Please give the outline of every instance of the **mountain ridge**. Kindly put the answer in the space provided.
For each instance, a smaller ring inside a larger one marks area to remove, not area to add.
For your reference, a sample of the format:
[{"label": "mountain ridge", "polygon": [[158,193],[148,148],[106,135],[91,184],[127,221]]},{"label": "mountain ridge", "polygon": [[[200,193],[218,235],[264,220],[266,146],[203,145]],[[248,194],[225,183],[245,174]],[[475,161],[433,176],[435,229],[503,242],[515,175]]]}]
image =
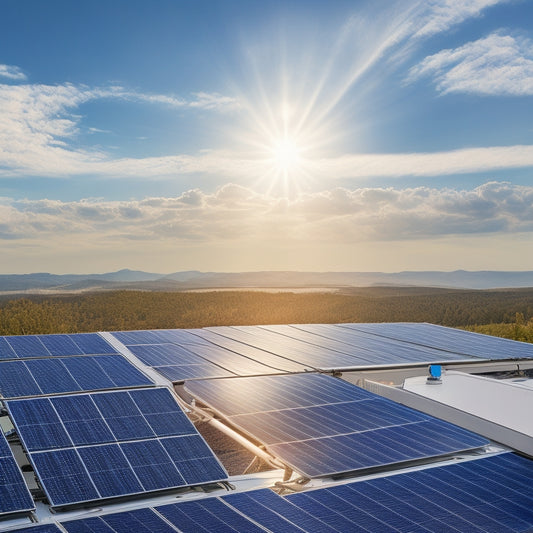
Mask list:
[{"label": "mountain ridge", "polygon": [[368,287],[376,286],[404,286],[467,289],[485,289],[533,287],[533,271],[492,271],[488,270],[476,271],[459,270],[451,271],[402,271],[394,273],[376,272],[338,272],[268,271],[232,272],[204,272],[192,270],[163,274],[126,269],[100,274],[55,274],[42,272],[27,274],[0,274],[0,291],[10,293],[69,292],[99,290],[143,290],[174,291],[202,289],[229,289],[234,288],[240,290],[249,288],[284,289]]}]

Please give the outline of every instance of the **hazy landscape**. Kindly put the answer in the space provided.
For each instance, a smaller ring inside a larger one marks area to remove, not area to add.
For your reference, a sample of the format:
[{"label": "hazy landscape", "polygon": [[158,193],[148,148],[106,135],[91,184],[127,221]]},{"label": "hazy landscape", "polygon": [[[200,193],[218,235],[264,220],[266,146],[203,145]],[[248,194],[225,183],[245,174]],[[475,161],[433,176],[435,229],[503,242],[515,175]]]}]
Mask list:
[{"label": "hazy landscape", "polygon": [[436,271],[407,271],[394,273],[374,272],[305,272],[283,271],[243,272],[230,273],[189,271],[167,274],[161,274],[125,269],[120,271],[100,274],[71,274],[57,275],[46,273],[0,275],[0,293],[55,293],[103,290],[131,290],[177,291],[201,289],[253,289],[257,288],[270,289],[343,289],[355,287],[386,286],[409,286],[478,289],[533,287],[533,271],[470,271],[458,270],[450,272]]}]

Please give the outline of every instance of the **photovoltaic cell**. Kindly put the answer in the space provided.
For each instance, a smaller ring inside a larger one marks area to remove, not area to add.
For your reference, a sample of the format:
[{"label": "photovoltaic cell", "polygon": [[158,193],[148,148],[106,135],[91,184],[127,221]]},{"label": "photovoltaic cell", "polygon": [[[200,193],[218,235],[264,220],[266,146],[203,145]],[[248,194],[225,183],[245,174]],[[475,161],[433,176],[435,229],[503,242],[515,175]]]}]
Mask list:
[{"label": "photovoltaic cell", "polygon": [[266,445],[268,450],[297,471],[309,477],[324,476],[434,457],[476,448],[489,444],[486,439],[455,426],[396,403],[331,376],[307,374],[188,382],[186,388],[191,394],[229,420],[234,426]]},{"label": "photovoltaic cell", "polygon": [[24,480],[21,472],[16,462],[3,432],[0,427],[0,518],[13,513],[22,513],[31,511],[35,508],[34,504]]},{"label": "photovoltaic cell", "polygon": [[533,480],[533,465],[530,460],[510,453],[407,473],[289,495],[285,499],[341,532],[364,531],[459,531],[486,532],[529,531],[533,526],[533,495],[531,491]]},{"label": "photovoltaic cell", "polygon": [[225,480],[227,474],[181,409],[168,389],[162,388],[142,389],[6,401],[7,407],[16,429],[52,506],[59,507],[91,501]]}]

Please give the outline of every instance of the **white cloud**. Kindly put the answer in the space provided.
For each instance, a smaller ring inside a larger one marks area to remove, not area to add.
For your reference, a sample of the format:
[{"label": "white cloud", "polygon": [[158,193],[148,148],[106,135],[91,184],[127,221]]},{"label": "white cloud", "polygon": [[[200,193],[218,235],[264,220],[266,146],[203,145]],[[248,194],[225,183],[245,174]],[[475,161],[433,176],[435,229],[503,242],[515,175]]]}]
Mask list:
[{"label": "white cloud", "polygon": [[411,81],[424,76],[432,76],[439,92],[443,94],[455,92],[495,95],[533,95],[533,43],[528,39],[518,36],[505,35],[501,33],[493,33],[486,37],[466,44],[458,48],[444,50],[426,58],[419,64],[411,69],[409,77]]},{"label": "white cloud", "polygon": [[44,200],[4,201],[0,206],[0,238],[31,240],[47,242],[68,236],[79,238],[79,243],[95,241],[103,243],[137,241],[183,244],[190,243],[200,246],[228,243],[257,243],[275,240],[293,244],[312,243],[345,244],[370,241],[396,241],[456,235],[498,233],[509,234],[533,231],[533,187],[491,182],[472,190],[436,189],[422,187],[407,189],[384,188],[335,189],[312,194],[301,194],[293,200],[275,198],[234,184],[227,184],[211,195],[195,189],[173,198],[149,198],[137,201],[114,201],[86,200],[71,202]]},{"label": "white cloud", "polygon": [[[29,176],[65,177],[87,175],[122,178],[175,178],[185,174],[199,173],[213,176],[221,180],[249,182],[267,174],[272,163],[248,153],[214,150],[206,150],[194,155],[187,154],[140,158],[116,158],[102,151],[71,148],[71,142],[80,129],[79,116],[74,114],[80,104],[99,98],[131,98],[131,93],[124,93],[121,88],[94,89],[66,84],[57,86],[37,85],[0,85],[0,177]],[[495,169],[533,166],[533,145],[519,146],[472,148],[446,152],[385,154],[357,154],[321,159],[309,159],[302,162],[303,170],[317,180],[327,180],[385,176],[430,176],[487,171]],[[210,100],[204,95],[191,103]]]},{"label": "white cloud", "polygon": [[26,80],[26,76],[22,70],[19,67],[10,65],[0,64],[0,77],[2,77],[17,81],[21,81]]},{"label": "white cloud", "polygon": [[[80,131],[80,117],[74,113],[81,104],[98,99],[117,99],[186,108],[199,108],[213,110],[235,109],[237,104],[234,99],[215,94],[200,93],[189,101],[165,95],[152,95],[128,91],[120,87],[92,88],[67,84],[53,86],[38,84],[9,85],[0,83],[0,176],[32,175],[37,176],[66,176],[92,173],[103,175],[136,175],[144,171],[151,175],[159,175],[179,172],[179,168],[198,165],[193,161],[189,164],[189,157],[149,158],[145,160],[125,159],[115,160],[108,154],[100,151],[71,148],[71,141]],[[95,132],[103,130],[94,127],[89,130]]]},{"label": "white cloud", "polygon": [[424,37],[443,32],[458,24],[470,18],[480,16],[484,10],[495,5],[509,2],[511,0],[424,0],[420,3],[423,7],[423,13],[417,21],[418,28],[415,33],[415,37]]}]

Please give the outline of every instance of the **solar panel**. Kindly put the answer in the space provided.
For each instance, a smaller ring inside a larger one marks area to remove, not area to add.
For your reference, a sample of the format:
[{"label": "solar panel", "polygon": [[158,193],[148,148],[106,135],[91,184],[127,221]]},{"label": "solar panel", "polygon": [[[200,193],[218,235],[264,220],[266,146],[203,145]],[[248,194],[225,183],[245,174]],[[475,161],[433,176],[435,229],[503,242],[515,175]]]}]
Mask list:
[{"label": "solar panel", "polygon": [[84,502],[219,481],[227,477],[225,471],[179,406],[168,389],[162,388],[142,389],[6,401],[7,407],[16,429],[52,506],[61,507]]},{"label": "solar panel", "polygon": [[191,379],[202,379],[220,377],[228,377],[233,375],[232,373],[207,362],[203,364],[187,365],[179,365],[157,366],[152,368],[170,381],[175,382],[180,382]]},{"label": "solar panel", "polygon": [[27,336],[16,336],[4,337],[4,338],[15,353],[17,357],[23,358],[24,357],[47,357],[51,355],[50,353],[44,345],[36,335],[29,335]]},{"label": "solar panel", "polygon": [[149,344],[163,344],[167,343],[180,344],[206,344],[206,342],[195,334],[197,330],[175,329],[173,330],[149,330],[127,331],[122,331],[110,332],[114,337],[126,346]]},{"label": "solar panel", "polygon": [[109,355],[118,353],[110,344],[97,333],[88,333],[84,334],[58,334],[42,335],[10,336],[0,337],[0,359],[17,359],[40,358],[48,358],[54,356],[95,355],[105,354]]},{"label": "solar panel", "polygon": [[426,323],[405,323],[361,324],[340,324],[341,327],[355,330],[423,346],[427,346],[447,352],[452,352],[482,359],[510,359],[533,358],[533,346],[529,343],[510,340]]},{"label": "solar panel", "polygon": [[169,380],[175,382],[193,378],[224,377],[230,376],[235,374],[190,351],[192,344],[187,347],[169,343],[155,345],[151,344],[133,345],[127,348],[145,364],[154,368]]},{"label": "solar panel", "polygon": [[150,508],[136,510],[110,514],[99,517],[86,518],[81,520],[76,520],[61,522],[61,524],[68,533],[174,533],[178,530],[171,526]]},{"label": "solar panel", "polygon": [[[174,344],[169,342],[161,344],[141,344],[127,345],[128,349],[145,364],[151,366],[173,381],[182,381],[186,379],[217,377],[225,377],[233,375],[258,375],[285,372],[285,367],[291,367],[284,359],[270,354],[270,359],[265,357],[269,362],[260,362],[256,359],[222,346],[224,342],[217,344],[198,338],[202,344]],[[156,341],[150,330],[141,337],[144,341]],[[125,341],[131,341],[131,332],[127,332],[125,336],[117,336]],[[165,337],[175,333],[180,333],[179,330],[165,332]],[[173,340],[180,341],[180,337],[176,336]],[[298,369],[305,368],[298,364]],[[216,335],[220,340],[225,338]],[[243,347],[242,343],[234,343]],[[231,343],[231,339],[224,339]]]},{"label": "solar panel", "polygon": [[151,380],[121,355],[102,355],[98,356],[54,357],[55,358],[0,361],[0,395],[5,398],[12,398],[24,396],[31,396],[81,391],[89,391],[114,388],[148,386],[154,384]]},{"label": "solar panel", "polygon": [[313,369],[330,370],[340,368],[351,368],[354,364],[354,359],[349,355],[309,344],[294,338],[290,338],[255,326],[241,326],[237,327],[215,327],[206,329],[223,336],[271,353]]},{"label": "solar panel", "polygon": [[215,531],[220,533],[233,532],[259,533],[263,532],[298,533],[305,531],[320,533],[331,533],[337,531],[268,489],[262,489],[244,493],[233,494],[219,498],[215,497],[148,508],[76,520],[60,522],[68,533],[145,533],[160,533],[180,531],[184,533],[210,533]]},{"label": "solar panel", "polygon": [[482,437],[369,392],[343,381],[326,375],[301,374],[284,376],[243,378],[188,382],[186,388],[191,394],[224,416],[236,427],[266,445],[268,450],[297,471],[309,477],[317,477],[434,457],[483,446],[489,443]]},{"label": "solar panel", "polygon": [[470,356],[444,351],[428,346],[421,346],[405,342],[401,340],[378,336],[351,328],[345,328],[336,325],[320,324],[310,324],[308,325],[280,326],[261,326],[261,327],[317,345],[331,348],[351,355],[361,360],[360,366],[396,365],[395,364],[459,361],[476,359]]},{"label": "solar panel", "polygon": [[285,499],[340,531],[375,531],[477,531],[481,532],[528,531],[533,527],[533,495],[530,490],[533,483],[533,461],[507,452],[500,455],[407,473],[289,495]]},{"label": "solar panel", "polygon": [[195,330],[195,334],[215,345],[223,347],[236,353],[254,360],[269,366],[275,368],[289,372],[300,372],[310,369],[305,365],[301,364],[290,359],[276,355],[251,345],[240,342],[206,329]]},{"label": "solar panel", "polygon": [[1,428],[0,429],[0,518],[13,513],[20,513],[29,512],[35,508],[34,504],[24,480],[21,472],[14,458],[9,445]]}]

